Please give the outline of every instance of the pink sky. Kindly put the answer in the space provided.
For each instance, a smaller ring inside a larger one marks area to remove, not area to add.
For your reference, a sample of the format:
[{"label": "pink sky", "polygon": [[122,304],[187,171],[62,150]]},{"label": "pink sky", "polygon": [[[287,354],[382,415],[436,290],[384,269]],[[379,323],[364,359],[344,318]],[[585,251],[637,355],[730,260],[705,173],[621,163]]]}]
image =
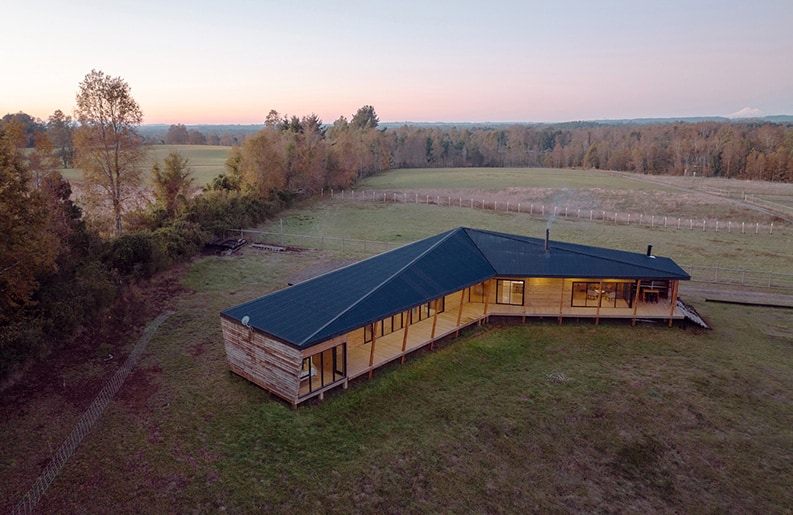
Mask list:
[{"label": "pink sky", "polygon": [[326,123],[353,114],[361,105],[373,105],[382,121],[514,121],[537,122],[625,118],[730,115],[746,109],[755,114],[793,114],[793,12],[788,1],[671,1],[650,5],[632,0],[607,1],[389,2],[340,0],[336,2],[243,2],[173,1],[103,2],[88,0],[72,3],[50,0],[36,3],[17,2],[5,7],[6,41],[26,41],[25,46],[3,47],[4,76],[0,84],[0,114],[22,111],[45,120],[56,108],[71,115],[78,84],[93,68],[126,79],[148,123],[262,123],[270,108],[289,115],[318,114]]}]

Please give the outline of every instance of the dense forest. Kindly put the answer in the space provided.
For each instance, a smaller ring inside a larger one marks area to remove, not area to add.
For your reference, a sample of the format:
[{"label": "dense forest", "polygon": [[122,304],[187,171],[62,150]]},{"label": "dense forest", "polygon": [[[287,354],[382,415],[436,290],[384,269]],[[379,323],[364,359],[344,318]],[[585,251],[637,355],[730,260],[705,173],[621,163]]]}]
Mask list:
[{"label": "dense forest", "polygon": [[[344,115],[328,125],[313,114],[301,117],[269,112],[260,128],[208,135],[180,124],[169,126],[165,134],[144,136],[141,130],[142,113],[124,81],[93,70],[80,85],[75,119],[58,110],[44,122],[21,112],[4,116],[0,122],[0,277],[0,386],[28,363],[41,359],[53,350],[103,340],[102,331],[119,331],[135,322],[135,285],[200,252],[204,244],[230,227],[254,226],[288,206],[297,198],[306,198],[326,188],[347,188],[363,177],[395,167],[536,167],[606,169],[652,174],[692,175],[793,182],[793,125],[758,121],[711,121],[652,123],[607,123],[583,122],[553,125],[407,125],[383,127],[372,105],[363,106],[348,119]],[[189,162],[176,151],[147,171],[142,168],[148,144],[228,144],[231,148],[225,171],[203,189],[193,186]],[[75,200],[71,185],[59,174],[63,168],[82,168],[81,197]]]},{"label": "dense forest", "polygon": [[[370,144],[377,142],[378,157],[373,157],[361,146],[354,150],[378,162],[369,164],[368,169],[432,167],[534,167],[603,169],[641,173],[681,175],[691,174],[742,179],[793,182],[793,123],[757,120],[724,121],[574,122],[551,125],[547,124],[422,124],[380,127],[380,136],[369,136]],[[295,135],[314,131],[317,141],[332,147],[339,143],[348,144],[350,123],[342,116],[331,124],[325,124],[313,114],[302,118],[280,116],[272,110],[263,126],[228,126],[189,128],[182,124],[139,131],[148,144],[222,145],[242,148],[249,139],[262,137],[264,129],[277,130],[282,136],[281,146],[297,151]],[[7,131],[16,134],[31,149],[47,135],[55,153],[68,167],[73,153],[68,143],[71,120],[58,111],[45,123],[23,113],[9,114],[2,119]],[[338,163],[330,156],[324,165],[331,167]],[[352,149],[348,145],[346,159]]]},{"label": "dense forest", "polygon": [[391,131],[389,139],[394,167],[460,167],[465,166],[583,168],[674,175],[695,174],[705,176],[789,182],[793,181],[793,125],[747,122],[711,122],[640,124],[624,123],[618,124],[584,123],[555,126],[531,126],[515,125],[505,128],[488,128],[460,130],[404,127]]}]

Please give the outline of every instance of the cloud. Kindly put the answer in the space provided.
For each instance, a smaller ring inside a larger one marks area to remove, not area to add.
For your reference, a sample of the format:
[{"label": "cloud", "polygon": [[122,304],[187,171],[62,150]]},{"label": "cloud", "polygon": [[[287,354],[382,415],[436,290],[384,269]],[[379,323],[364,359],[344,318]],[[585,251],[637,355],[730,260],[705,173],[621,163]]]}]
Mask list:
[{"label": "cloud", "polygon": [[759,108],[744,107],[744,108],[732,114],[728,115],[728,118],[755,118],[764,116],[764,114]]}]

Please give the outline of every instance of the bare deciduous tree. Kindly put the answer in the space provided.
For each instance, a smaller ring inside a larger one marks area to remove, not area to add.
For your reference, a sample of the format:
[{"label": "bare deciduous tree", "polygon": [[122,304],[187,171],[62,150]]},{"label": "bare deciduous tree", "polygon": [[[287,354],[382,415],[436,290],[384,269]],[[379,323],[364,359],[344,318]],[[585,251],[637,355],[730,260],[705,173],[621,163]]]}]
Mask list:
[{"label": "bare deciduous tree", "polygon": [[143,120],[142,111],[132,96],[130,87],[122,78],[109,76],[100,71],[92,70],[80,84],[76,99],[75,116],[80,125],[75,132],[75,146],[77,153],[77,163],[82,169],[85,182],[91,188],[99,190],[111,207],[117,236],[123,232],[122,219],[125,203],[140,185],[142,169],[146,149],[136,130]]}]

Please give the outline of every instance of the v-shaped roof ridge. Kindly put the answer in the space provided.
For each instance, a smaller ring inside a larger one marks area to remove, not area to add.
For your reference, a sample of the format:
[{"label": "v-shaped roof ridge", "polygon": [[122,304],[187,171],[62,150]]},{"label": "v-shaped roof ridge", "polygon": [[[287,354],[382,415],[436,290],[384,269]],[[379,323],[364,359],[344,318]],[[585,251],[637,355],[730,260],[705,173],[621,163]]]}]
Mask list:
[{"label": "v-shaped roof ridge", "polygon": [[[331,325],[369,298],[386,285],[414,265],[424,257],[437,248],[455,234],[460,232],[464,229],[460,227],[450,230],[433,244],[411,259],[400,268],[388,276],[358,299],[303,339],[300,344],[310,341],[316,335],[320,333],[327,327]],[[481,252],[475,243],[471,241],[476,250]],[[471,239],[466,233],[466,238]]]}]

